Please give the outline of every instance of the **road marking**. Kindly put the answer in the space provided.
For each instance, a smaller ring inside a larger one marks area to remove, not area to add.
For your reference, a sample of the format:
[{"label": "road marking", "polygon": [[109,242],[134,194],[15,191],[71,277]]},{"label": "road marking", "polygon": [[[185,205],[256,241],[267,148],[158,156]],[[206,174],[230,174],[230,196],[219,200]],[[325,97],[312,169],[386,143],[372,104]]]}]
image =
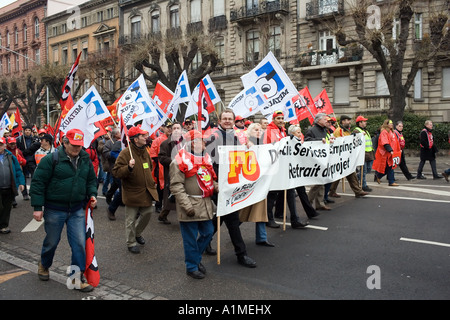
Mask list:
[{"label": "road marking", "polygon": [[28,224],[21,232],[32,232],[38,230],[38,229],[42,224],[44,220],[43,217],[39,222],[37,221],[33,218]]},{"label": "road marking", "polygon": [[407,238],[401,237],[400,240],[402,241],[406,241],[419,243],[435,245],[439,246],[450,247],[450,244],[438,242],[424,240],[416,239]]},{"label": "road marking", "polygon": [[[439,200],[431,199],[417,198],[405,197],[386,195],[374,195],[370,194],[363,197],[364,198],[381,198],[390,199],[409,200],[418,201],[429,202],[448,203],[450,203],[450,200]],[[340,193],[341,196],[345,196],[354,197],[354,194],[350,194]]]},{"label": "road marking", "polygon": [[[304,227],[306,228],[315,229],[324,231],[328,230],[328,227],[324,227],[311,225],[310,224]],[[283,223],[282,222],[274,221],[278,224],[283,225]],[[286,222],[286,225],[291,226],[291,223]]]},{"label": "road marking", "polygon": [[0,284],[7,281],[19,276],[20,276],[24,274],[29,273],[29,271],[20,271],[18,272],[13,272],[5,274],[0,275]]}]

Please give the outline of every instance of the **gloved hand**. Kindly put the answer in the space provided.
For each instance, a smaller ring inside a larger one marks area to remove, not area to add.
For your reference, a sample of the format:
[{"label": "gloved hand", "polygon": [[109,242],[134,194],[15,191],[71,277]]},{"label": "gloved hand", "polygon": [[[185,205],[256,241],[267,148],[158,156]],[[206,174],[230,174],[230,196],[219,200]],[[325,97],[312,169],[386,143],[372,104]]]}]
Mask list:
[{"label": "gloved hand", "polygon": [[186,210],[186,212],[187,216],[189,217],[193,217],[195,215],[195,211],[193,207],[192,207]]}]

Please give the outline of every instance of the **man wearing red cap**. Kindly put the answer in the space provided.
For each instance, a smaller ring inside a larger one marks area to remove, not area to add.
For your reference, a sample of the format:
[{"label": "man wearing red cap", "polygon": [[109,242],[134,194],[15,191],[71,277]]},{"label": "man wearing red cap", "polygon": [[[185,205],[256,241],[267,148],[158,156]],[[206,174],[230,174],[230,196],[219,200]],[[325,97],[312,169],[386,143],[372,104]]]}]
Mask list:
[{"label": "man wearing red cap", "polygon": [[150,156],[146,149],[146,140],[148,136],[148,132],[141,129],[140,125],[129,128],[128,133],[130,143],[126,148],[121,151],[112,170],[113,175],[121,180],[122,186],[122,201],[125,206],[125,219],[126,241],[128,249],[132,253],[140,253],[140,249],[137,244],[145,245],[145,239],[141,236],[149,222],[152,211],[152,201],[158,201],[158,194],[156,189],[156,185],[151,173],[152,167]]},{"label": "man wearing red cap", "polygon": [[[76,128],[67,132],[62,140],[63,144],[54,152],[43,157],[36,169],[30,186],[31,204],[34,209],[33,216],[35,220],[40,221],[44,218],[46,236],[43,243],[40,260],[38,264],[38,277],[45,282],[49,279],[49,272],[65,223],[67,227],[67,236],[72,252],[71,266],[76,267],[80,273],[80,281],[74,282],[75,288],[83,292],[93,291],[93,286],[87,283],[83,275],[86,267],[86,235],[85,208],[88,200],[91,199],[91,209],[97,205],[97,179],[88,153],[82,149],[84,144],[84,133]],[[57,162],[53,155],[57,155]]]},{"label": "man wearing red cap", "polygon": [[[365,140],[365,159],[363,167],[362,189],[367,192],[373,191],[367,184],[366,177],[367,173],[371,172],[372,165],[375,158],[375,153],[374,149],[372,145],[372,139],[369,132],[367,130],[367,119],[360,115],[355,120],[356,124],[356,128],[354,129],[353,133],[363,133]],[[359,172],[357,176],[359,182],[361,178],[361,172]]]},{"label": "man wearing red cap", "polygon": [[0,192],[1,196],[0,201],[0,234],[5,234],[10,233],[9,224],[11,208],[14,198],[18,193],[18,188],[21,192],[24,188],[25,180],[21,168],[15,156],[10,151],[6,150],[6,138],[0,136]]}]

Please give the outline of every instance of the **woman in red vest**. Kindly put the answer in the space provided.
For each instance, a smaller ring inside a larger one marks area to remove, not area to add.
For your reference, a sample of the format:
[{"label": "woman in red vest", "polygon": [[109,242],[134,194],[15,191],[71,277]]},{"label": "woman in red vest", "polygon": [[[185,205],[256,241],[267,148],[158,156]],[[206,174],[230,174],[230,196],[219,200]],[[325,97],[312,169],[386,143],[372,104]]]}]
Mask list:
[{"label": "woman in red vest", "polygon": [[378,140],[378,147],[376,153],[374,162],[372,167],[375,171],[375,177],[378,183],[380,183],[380,179],[386,174],[390,186],[399,186],[395,183],[394,172],[394,168],[400,161],[401,150],[400,147],[399,142],[394,132],[393,128],[394,126],[392,120],[387,119],[383,123],[380,130],[380,134]]}]

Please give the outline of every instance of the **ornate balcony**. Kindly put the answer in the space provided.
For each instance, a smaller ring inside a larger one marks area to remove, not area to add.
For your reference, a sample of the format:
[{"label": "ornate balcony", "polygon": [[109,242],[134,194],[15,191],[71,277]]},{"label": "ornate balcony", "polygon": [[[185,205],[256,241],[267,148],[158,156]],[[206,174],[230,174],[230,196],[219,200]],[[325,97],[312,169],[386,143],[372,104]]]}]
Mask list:
[{"label": "ornate balcony", "polygon": [[208,27],[209,33],[217,31],[224,30],[227,28],[227,20],[225,15],[220,15],[222,16],[217,16],[209,19]]},{"label": "ornate balcony", "polygon": [[337,15],[344,15],[344,0],[313,0],[306,4],[306,20],[319,20]]},{"label": "ornate balcony", "polygon": [[236,10],[230,10],[230,22],[237,22],[244,25],[253,23],[255,18],[268,16],[267,17],[275,16],[276,14],[280,14],[287,15],[289,12],[289,1],[285,0],[277,0],[273,1],[261,1],[258,5],[250,6],[244,6]]}]

